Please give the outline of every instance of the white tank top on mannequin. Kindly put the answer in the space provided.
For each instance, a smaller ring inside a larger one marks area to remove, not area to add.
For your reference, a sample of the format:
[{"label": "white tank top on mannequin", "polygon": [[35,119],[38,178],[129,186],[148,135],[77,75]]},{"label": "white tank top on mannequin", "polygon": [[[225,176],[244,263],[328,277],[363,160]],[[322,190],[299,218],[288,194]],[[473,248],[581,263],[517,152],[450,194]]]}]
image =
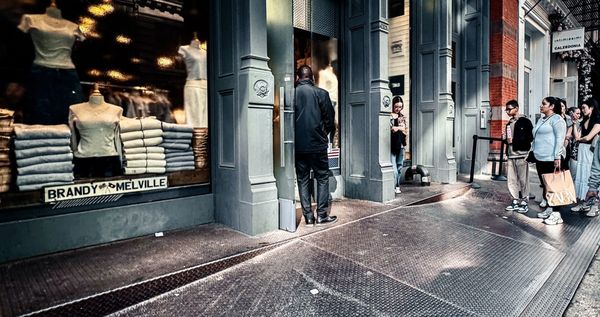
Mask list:
[{"label": "white tank top on mannequin", "polygon": [[184,45],[179,48],[178,53],[179,54],[184,57],[187,73],[187,80],[203,80],[207,79],[207,55],[206,50],[201,48],[190,45]]},{"label": "white tank top on mannequin", "polygon": [[25,33],[30,33],[35,49],[35,57],[34,64],[50,68],[71,69],[76,68],[71,59],[71,52],[75,40],[83,40],[84,36],[77,24],[61,18],[52,17],[46,14],[40,14],[32,15],[24,14],[18,28]]},{"label": "white tank top on mannequin", "polygon": [[79,158],[96,157],[113,156],[120,155],[120,139],[118,139],[118,127],[122,114],[122,108],[118,106],[103,102],[102,104],[82,103],[70,106],[70,110],[69,123],[71,127],[73,138],[74,156]]}]

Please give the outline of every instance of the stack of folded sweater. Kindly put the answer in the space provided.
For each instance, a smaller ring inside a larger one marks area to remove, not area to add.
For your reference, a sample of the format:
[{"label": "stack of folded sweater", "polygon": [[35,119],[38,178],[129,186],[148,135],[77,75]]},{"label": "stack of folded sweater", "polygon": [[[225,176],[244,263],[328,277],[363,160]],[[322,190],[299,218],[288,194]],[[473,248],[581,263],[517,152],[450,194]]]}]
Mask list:
[{"label": "stack of folded sweater", "polygon": [[67,125],[34,125],[14,124],[14,131],[15,136],[14,143],[14,150],[16,159],[17,171],[17,178],[16,183],[20,190],[35,190],[47,186],[68,184],[72,183],[74,179],[73,172],[73,154],[70,146],[71,132]]},{"label": "stack of folded sweater", "polygon": [[171,172],[187,170],[195,170],[194,159],[194,154],[191,147],[193,132],[193,126],[167,123],[162,122],[163,136],[163,142],[161,146],[165,148],[165,154],[167,163],[166,168],[167,172]]},{"label": "stack of folded sweater", "polygon": [[120,137],[123,145],[124,161],[124,175],[151,173],[166,173],[166,164],[164,150],[161,146],[163,132],[161,128],[161,122],[153,118],[132,119],[124,118],[120,121]]},{"label": "stack of folded sweater", "polygon": [[208,165],[208,128],[194,128],[193,137],[193,141],[192,145],[195,158],[195,164],[196,168],[201,169],[205,169]]},{"label": "stack of folded sweater", "polygon": [[13,117],[14,112],[6,109],[0,109],[0,193],[9,191],[12,178],[12,173],[10,155],[9,156],[10,150],[11,137],[13,130]]}]

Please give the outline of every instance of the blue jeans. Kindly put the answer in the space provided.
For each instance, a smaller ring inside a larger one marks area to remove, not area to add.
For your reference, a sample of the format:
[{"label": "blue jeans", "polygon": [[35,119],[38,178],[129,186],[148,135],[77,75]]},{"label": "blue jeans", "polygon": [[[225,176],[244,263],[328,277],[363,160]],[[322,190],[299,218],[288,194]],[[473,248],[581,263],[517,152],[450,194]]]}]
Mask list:
[{"label": "blue jeans", "polygon": [[28,102],[23,112],[23,119],[25,124],[42,124],[46,125],[63,124],[68,123],[69,115],[69,106],[75,104],[83,102],[83,92],[76,69],[58,69],[45,67],[34,64],[31,69],[28,85]]},{"label": "blue jeans", "polygon": [[390,157],[394,172],[395,186],[398,187],[400,183],[400,173],[402,166],[403,168],[404,156],[404,148],[402,148],[398,154],[391,153]]}]

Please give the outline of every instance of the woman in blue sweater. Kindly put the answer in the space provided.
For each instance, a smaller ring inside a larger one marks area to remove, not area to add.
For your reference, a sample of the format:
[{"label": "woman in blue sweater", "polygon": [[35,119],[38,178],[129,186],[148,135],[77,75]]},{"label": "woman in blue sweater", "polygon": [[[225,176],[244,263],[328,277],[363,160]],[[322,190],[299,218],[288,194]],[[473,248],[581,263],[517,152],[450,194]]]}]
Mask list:
[{"label": "woman in blue sweater", "polygon": [[[547,97],[541,101],[540,112],[544,115],[537,123],[533,130],[534,140],[532,144],[532,148],[536,161],[536,167],[540,181],[543,187],[543,198],[547,197],[542,175],[552,173],[557,169],[561,167],[561,157],[564,148],[563,144],[566,134],[566,122],[561,116],[562,110],[559,98]],[[537,218],[544,218],[544,223],[551,225],[559,224],[563,222],[559,211],[561,207],[549,207],[544,198],[540,206],[547,209],[537,214]]]}]

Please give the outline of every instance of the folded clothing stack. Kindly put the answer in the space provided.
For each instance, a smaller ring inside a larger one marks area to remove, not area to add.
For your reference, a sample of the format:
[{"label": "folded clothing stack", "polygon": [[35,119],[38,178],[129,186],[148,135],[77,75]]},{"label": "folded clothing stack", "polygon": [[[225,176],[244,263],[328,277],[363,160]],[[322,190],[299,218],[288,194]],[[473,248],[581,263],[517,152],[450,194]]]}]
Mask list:
[{"label": "folded clothing stack", "polygon": [[13,130],[13,126],[14,112],[6,109],[0,109],[0,193],[9,191],[12,180],[12,174],[10,154],[10,149],[11,137]]},{"label": "folded clothing stack", "polygon": [[208,128],[194,128],[192,146],[195,158],[195,164],[196,168],[201,169],[207,168],[208,164]]},{"label": "folded clothing stack", "polygon": [[132,119],[128,118],[123,118],[120,122],[120,137],[123,145],[124,161],[124,175],[152,173],[166,173],[166,165],[164,149],[161,145],[163,141],[163,133],[160,121],[153,118]]},{"label": "folded clothing stack", "polygon": [[74,178],[73,173],[73,156],[70,144],[71,136],[71,131],[67,125],[36,125],[14,124],[14,151],[16,159],[17,171],[17,178],[16,183],[21,191],[39,189],[47,186],[69,184],[73,183]]},{"label": "folded clothing stack", "polygon": [[165,148],[165,154],[167,163],[166,168],[167,172],[171,172],[195,169],[194,156],[191,146],[193,134],[193,127],[188,125],[172,124],[162,122],[163,138],[163,142],[161,146]]}]

